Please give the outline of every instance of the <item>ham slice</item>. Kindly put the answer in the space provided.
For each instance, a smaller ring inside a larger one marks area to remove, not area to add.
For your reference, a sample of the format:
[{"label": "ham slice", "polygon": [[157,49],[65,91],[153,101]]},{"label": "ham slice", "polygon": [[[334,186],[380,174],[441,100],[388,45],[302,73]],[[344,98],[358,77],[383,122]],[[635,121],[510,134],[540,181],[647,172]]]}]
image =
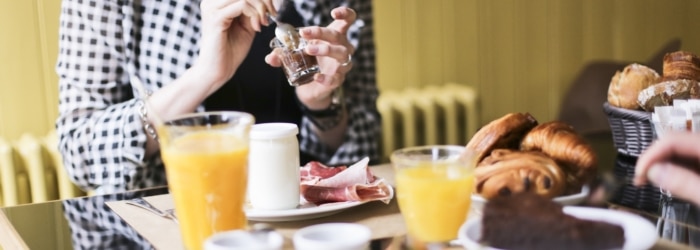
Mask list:
[{"label": "ham slice", "polygon": [[306,201],[317,205],[333,202],[360,201],[363,202],[368,201],[381,200],[387,203],[393,198],[393,188],[386,184],[383,179],[375,177],[368,166],[369,161],[368,157],[348,167],[332,168],[317,162],[311,162],[302,168],[301,177],[301,194]]}]

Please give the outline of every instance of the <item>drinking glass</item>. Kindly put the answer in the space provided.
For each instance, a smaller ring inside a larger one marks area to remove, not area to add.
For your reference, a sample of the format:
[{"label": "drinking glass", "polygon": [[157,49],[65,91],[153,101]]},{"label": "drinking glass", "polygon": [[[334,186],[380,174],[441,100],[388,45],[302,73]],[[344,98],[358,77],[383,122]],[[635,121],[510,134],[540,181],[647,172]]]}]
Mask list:
[{"label": "drinking glass", "polygon": [[471,203],[471,197],[474,187],[474,168],[476,164],[475,154],[462,146],[444,145],[434,145],[404,148],[395,151],[390,155],[391,162],[396,172],[397,197],[400,210],[407,226],[409,242],[419,242],[426,245],[429,249],[438,249],[446,245],[450,241],[457,238],[458,229],[465,221],[469,212]]},{"label": "drinking glass", "polygon": [[157,129],[161,146],[161,153],[165,166],[170,191],[173,197],[181,231],[186,249],[201,249],[205,240],[214,233],[238,229],[245,229],[247,222],[244,210],[247,182],[247,167],[250,130],[255,118],[248,113],[238,112],[209,112],[189,114],[166,122]]}]

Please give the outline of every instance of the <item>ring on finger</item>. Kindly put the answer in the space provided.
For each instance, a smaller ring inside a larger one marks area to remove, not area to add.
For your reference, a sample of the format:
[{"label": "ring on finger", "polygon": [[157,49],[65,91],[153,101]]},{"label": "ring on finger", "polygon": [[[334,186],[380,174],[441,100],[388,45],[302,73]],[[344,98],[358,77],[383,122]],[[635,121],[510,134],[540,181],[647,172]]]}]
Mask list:
[{"label": "ring on finger", "polygon": [[349,65],[352,61],[352,54],[348,54],[348,57],[346,61],[341,64],[341,66],[344,66],[342,67]]}]

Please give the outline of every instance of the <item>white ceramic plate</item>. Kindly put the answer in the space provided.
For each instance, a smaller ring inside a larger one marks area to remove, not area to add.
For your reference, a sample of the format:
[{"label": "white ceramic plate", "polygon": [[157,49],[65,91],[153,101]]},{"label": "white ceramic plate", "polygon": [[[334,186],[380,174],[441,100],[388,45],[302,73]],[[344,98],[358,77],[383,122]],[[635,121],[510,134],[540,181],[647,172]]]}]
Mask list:
[{"label": "white ceramic plate", "polygon": [[[572,206],[567,206],[562,210],[567,214],[583,219],[608,222],[622,226],[625,234],[625,242],[622,250],[650,249],[655,244],[658,239],[655,225],[640,216],[626,212],[608,209]],[[460,227],[458,235],[458,242],[469,249],[499,250],[499,249],[482,246],[477,242],[481,237],[481,217],[476,217],[469,220]]]},{"label": "white ceramic plate", "polygon": [[250,208],[246,209],[246,215],[249,220],[260,221],[265,221],[269,222],[274,221],[292,221],[310,219],[322,217],[341,212],[343,210],[366,203],[367,202],[337,202],[335,203],[329,203],[318,206],[314,205],[306,205],[298,208],[282,210],[263,210]]},{"label": "white ceramic plate", "polygon": [[[268,222],[281,221],[293,221],[318,218],[338,213],[349,208],[361,205],[368,202],[361,202],[357,201],[351,202],[343,202],[327,203],[319,206],[306,202],[302,197],[300,202],[302,205],[295,209],[277,210],[267,210],[255,209],[251,207],[247,207],[245,210],[246,215],[249,220]],[[393,193],[393,187],[386,185],[392,189],[392,195]]]},{"label": "white ceramic plate", "polygon": [[[577,205],[584,201],[588,197],[590,190],[588,185],[582,187],[580,193],[573,194],[565,196],[561,196],[553,198],[553,201],[565,206],[572,205]],[[478,194],[472,194],[472,208],[481,211],[487,200]]]}]

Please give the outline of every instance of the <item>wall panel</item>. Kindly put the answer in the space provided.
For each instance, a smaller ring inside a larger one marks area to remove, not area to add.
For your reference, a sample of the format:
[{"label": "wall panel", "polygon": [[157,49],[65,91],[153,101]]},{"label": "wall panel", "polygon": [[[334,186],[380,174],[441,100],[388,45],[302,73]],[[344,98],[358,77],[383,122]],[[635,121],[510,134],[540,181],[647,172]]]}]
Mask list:
[{"label": "wall panel", "polygon": [[[687,0],[667,1],[643,0],[575,0],[571,1],[549,0],[518,1],[514,0],[447,0],[433,1],[411,0],[374,0],[375,28],[377,47],[378,82],[380,90],[454,82],[474,86],[480,94],[481,122],[489,121],[508,112],[521,111],[533,112],[540,120],[550,120],[556,118],[561,101],[571,82],[587,63],[598,60],[645,61],[663,45],[673,38],[680,38],[684,49],[700,53],[700,22],[696,21],[700,9],[700,1]],[[60,0],[4,1],[0,2],[0,75],[0,136],[15,140],[22,133],[44,134],[52,128],[57,114],[57,80],[53,68],[57,51],[57,32]]]},{"label": "wall panel", "polygon": [[[475,87],[479,93],[482,124],[510,112],[530,112],[543,121],[556,119],[561,102],[571,83],[587,64],[596,61],[645,62],[671,39],[680,38],[684,49],[700,54],[700,24],[696,17],[700,10],[700,1],[686,0],[673,1],[635,0],[578,0],[574,1],[544,0],[521,1],[513,0],[490,1],[486,0],[445,0],[437,1],[405,0],[375,0],[378,59],[378,82],[380,90],[401,88],[407,85],[413,86],[457,82]],[[443,48],[441,53],[434,52],[434,45]]]},{"label": "wall panel", "polygon": [[53,68],[56,59],[57,47],[58,20],[60,4],[59,0],[44,1],[40,0],[30,1],[0,1],[0,57],[0,116],[0,137],[13,140],[18,138],[23,133],[30,133],[40,135],[44,135],[52,128],[57,115],[57,78]]}]

